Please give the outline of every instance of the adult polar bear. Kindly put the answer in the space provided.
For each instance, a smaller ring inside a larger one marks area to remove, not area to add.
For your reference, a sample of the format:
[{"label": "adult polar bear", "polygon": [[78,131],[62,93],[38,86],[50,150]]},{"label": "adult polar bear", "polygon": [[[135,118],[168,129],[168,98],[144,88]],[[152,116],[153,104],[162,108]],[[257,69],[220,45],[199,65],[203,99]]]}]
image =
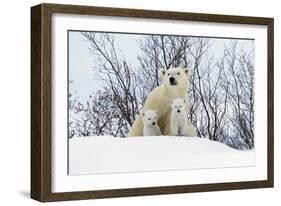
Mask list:
[{"label": "adult polar bear", "polygon": [[[160,128],[163,135],[170,135],[166,128],[169,121],[171,121],[166,118],[170,118],[171,107],[170,102],[174,99],[180,98],[184,99],[186,104],[186,108],[189,108],[189,99],[187,93],[188,88],[189,84],[189,72],[188,68],[183,69],[181,68],[171,68],[167,70],[162,70],[162,74],[163,78],[161,85],[153,89],[153,90],[148,96],[143,107],[143,111],[152,110],[158,110],[158,123]],[[143,123],[140,115],[138,115],[127,136],[143,136]],[[188,136],[196,136],[195,130],[191,122],[188,122]]]}]

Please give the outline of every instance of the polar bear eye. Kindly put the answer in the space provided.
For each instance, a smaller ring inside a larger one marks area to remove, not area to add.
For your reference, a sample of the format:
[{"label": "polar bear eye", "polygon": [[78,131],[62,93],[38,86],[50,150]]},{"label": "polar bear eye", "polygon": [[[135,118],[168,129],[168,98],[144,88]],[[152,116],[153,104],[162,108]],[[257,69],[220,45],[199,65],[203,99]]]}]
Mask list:
[{"label": "polar bear eye", "polygon": [[148,120],[151,120],[151,118],[148,118]]},{"label": "polar bear eye", "polygon": [[168,76],[170,76],[170,73],[168,73]]},{"label": "polar bear eye", "polygon": [[178,72],[177,75],[180,75],[180,72]]}]

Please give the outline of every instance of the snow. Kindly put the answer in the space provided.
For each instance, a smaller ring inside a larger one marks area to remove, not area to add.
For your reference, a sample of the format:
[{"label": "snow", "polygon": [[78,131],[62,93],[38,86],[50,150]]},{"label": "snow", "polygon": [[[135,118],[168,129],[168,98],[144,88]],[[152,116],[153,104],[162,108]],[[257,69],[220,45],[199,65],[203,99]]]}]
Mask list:
[{"label": "snow", "polygon": [[104,136],[97,137],[82,137],[69,139],[69,175],[97,174],[106,173],[140,172],[157,171],[177,170],[198,169],[224,168],[235,167],[247,167],[254,166],[254,150],[244,151],[236,150],[220,143],[203,138],[191,137],[176,137],[166,136],[144,137],[138,137],[120,138]]}]

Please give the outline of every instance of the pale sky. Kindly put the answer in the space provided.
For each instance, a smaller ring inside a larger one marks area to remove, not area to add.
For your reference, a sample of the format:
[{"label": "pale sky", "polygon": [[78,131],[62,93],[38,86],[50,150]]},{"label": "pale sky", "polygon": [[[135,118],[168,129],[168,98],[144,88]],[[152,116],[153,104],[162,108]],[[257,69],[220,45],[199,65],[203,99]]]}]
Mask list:
[{"label": "pale sky", "polygon": [[[70,91],[74,92],[77,91],[78,96],[80,96],[81,100],[87,98],[92,91],[96,91],[100,87],[102,86],[101,81],[97,80],[97,76],[94,73],[98,71],[95,68],[95,62],[93,56],[89,50],[90,44],[80,32],[70,32],[69,35],[69,79],[74,81],[71,86]],[[121,50],[122,54],[126,59],[129,64],[133,65],[138,63],[137,58],[140,52],[137,41],[142,37],[139,35],[115,34],[115,39],[117,48]]]},{"label": "pale sky", "polygon": [[[69,79],[74,81],[71,85],[69,90],[77,96],[79,96],[81,101],[86,100],[91,93],[98,90],[102,85],[101,81],[98,80],[96,75],[95,62],[93,56],[89,50],[90,44],[80,32],[76,31],[69,31]],[[117,48],[119,48],[122,53],[122,56],[126,57],[127,62],[133,66],[138,64],[137,57],[141,52],[139,48],[138,41],[145,35],[127,34],[114,34]],[[231,39],[210,38],[211,44],[209,51],[215,58],[222,56],[224,48],[224,46],[230,45]],[[246,51],[252,49],[254,45],[252,40],[239,40],[240,49],[242,46]]]}]

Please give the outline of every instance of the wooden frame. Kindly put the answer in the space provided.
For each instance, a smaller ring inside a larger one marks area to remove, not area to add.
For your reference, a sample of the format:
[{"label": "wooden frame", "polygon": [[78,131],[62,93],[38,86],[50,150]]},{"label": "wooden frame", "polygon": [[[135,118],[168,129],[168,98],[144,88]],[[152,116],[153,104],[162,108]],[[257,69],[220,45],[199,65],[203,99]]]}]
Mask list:
[{"label": "wooden frame", "polygon": [[[143,10],[96,7],[85,6],[44,4],[31,7],[31,197],[42,202],[53,201],[72,200],[116,197],[165,194],[195,192],[241,189],[273,187],[274,180],[274,144],[273,140],[274,132],[274,73],[273,68],[274,22],[273,18],[248,17],[206,14]],[[125,189],[57,193],[52,193],[51,188],[51,123],[52,119],[51,112],[51,31],[51,17],[53,13],[62,13],[88,15],[115,16],[126,17],[154,18],[159,19],[182,20],[209,22],[238,23],[241,24],[266,25],[268,37],[267,41],[268,45],[267,51],[268,55],[267,65],[268,85],[268,125],[267,138],[268,143],[267,154],[267,180],[261,181],[256,181],[225,183],[208,184],[175,186],[170,186],[143,188]]]}]

